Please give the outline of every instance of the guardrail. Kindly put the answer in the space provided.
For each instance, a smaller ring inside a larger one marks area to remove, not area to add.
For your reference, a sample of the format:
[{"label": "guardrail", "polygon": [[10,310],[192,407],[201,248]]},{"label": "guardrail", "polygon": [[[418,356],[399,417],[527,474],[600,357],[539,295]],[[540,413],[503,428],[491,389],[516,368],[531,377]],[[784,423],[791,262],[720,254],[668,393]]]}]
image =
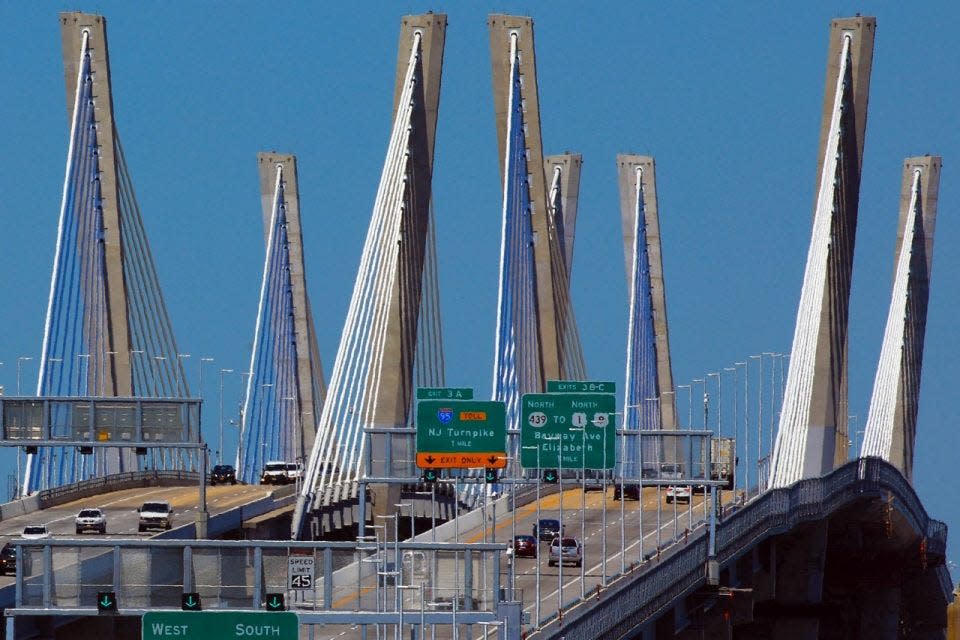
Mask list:
[{"label": "guardrail", "polygon": [[95,478],[45,490],[21,499],[0,505],[0,521],[28,513],[73,501],[82,498],[124,489],[151,486],[186,486],[199,483],[199,473],[190,471],[157,471],[148,470],[121,473]]},{"label": "guardrail", "polygon": [[[726,517],[716,528],[717,559],[721,566],[735,559],[764,539],[791,530],[801,522],[822,519],[855,500],[867,497],[883,499],[904,516],[915,531],[926,538],[928,555],[936,557],[945,554],[947,530],[946,524],[930,518],[909,482],[893,466],[878,458],[865,458],[848,463],[825,477],[801,481],[787,488],[768,491]],[[609,587],[598,604],[583,603],[564,613],[562,628],[555,622],[528,637],[542,639],[590,640],[605,637],[619,638],[634,630],[697,586],[704,584],[708,549],[707,531],[701,527],[690,535],[686,545],[641,567],[639,574],[622,576]],[[953,590],[947,570],[941,565],[937,570],[945,600]]]}]

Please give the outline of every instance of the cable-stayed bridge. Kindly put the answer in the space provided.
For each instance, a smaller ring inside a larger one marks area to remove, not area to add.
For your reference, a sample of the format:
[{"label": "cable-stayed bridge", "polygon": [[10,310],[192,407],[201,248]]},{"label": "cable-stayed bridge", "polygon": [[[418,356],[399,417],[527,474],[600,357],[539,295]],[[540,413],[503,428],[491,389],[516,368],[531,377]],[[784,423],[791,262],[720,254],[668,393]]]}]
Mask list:
[{"label": "cable-stayed bridge", "polygon": [[[453,550],[452,596],[440,596],[433,570],[434,606],[448,605],[431,630],[445,638],[487,623],[505,637],[639,637],[938,637],[949,593],[944,557],[947,528],[927,515],[911,486],[923,350],[941,162],[935,155],[905,159],[891,301],[862,447],[849,463],[850,431],[846,423],[848,315],[875,22],[862,16],[832,22],[812,232],[786,379],[778,384],[771,357],[769,417],[780,407],[774,446],[735,438],[733,490],[688,497],[686,508],[664,510],[661,487],[645,481],[685,462],[673,434],[693,430],[694,384],[675,385],[671,364],[655,158],[629,154],[617,156],[628,299],[627,366],[613,472],[599,474],[602,496],[588,503],[586,469],[567,469],[551,496],[541,494],[543,468],[520,466],[521,396],[546,391],[547,380],[589,380],[570,288],[582,159],[575,153],[544,157],[532,19],[494,14],[488,22],[503,199],[492,386],[494,400],[505,403],[507,468],[494,490],[475,471],[456,472],[439,488],[424,481],[414,463],[417,388],[445,386],[435,221],[431,194],[447,16],[429,13],[401,21],[392,127],[339,347],[325,375],[308,290],[301,212],[299,176],[295,156],[271,152],[258,155],[264,241],[263,268],[241,419],[241,443],[235,464],[240,482],[255,485],[271,460],[295,465],[295,495],[280,508],[284,538],[357,540],[355,612],[363,621],[349,633],[366,638],[368,624],[403,627],[405,572],[422,547],[400,552],[400,538],[461,544],[459,526],[483,526],[483,542],[497,535],[497,504],[516,521],[580,498],[579,522],[591,572],[569,570],[566,600],[563,564],[556,572],[556,601],[546,594],[539,556],[535,577],[518,573],[519,557],[503,572],[499,550]],[[61,15],[71,129],[37,396],[182,400],[190,396],[115,124],[103,17],[73,13]],[[142,450],[119,446],[95,449],[40,447],[28,459],[23,495],[132,471],[192,472],[204,467],[177,446]],[[364,610],[362,542],[377,541],[376,612]],[[608,520],[608,489],[618,486],[620,515]],[[676,395],[684,385],[689,391],[689,416],[684,426]],[[53,434],[73,416],[44,416]],[[475,578],[495,595],[474,603]],[[386,542],[391,518],[396,549],[388,567]],[[756,484],[742,469],[757,450]],[[693,484],[689,469],[669,478],[674,485]],[[640,500],[627,511],[625,495],[632,484]],[[710,400],[703,382],[703,426],[707,428]],[[717,396],[718,432],[724,407]]]}]

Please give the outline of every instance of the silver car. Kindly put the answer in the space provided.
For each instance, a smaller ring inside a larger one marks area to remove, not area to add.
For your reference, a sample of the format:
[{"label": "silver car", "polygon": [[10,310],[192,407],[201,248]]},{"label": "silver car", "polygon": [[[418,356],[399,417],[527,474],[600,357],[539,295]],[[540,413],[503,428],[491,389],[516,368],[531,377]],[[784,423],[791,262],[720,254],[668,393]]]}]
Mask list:
[{"label": "silver car", "polygon": [[578,567],[582,565],[583,557],[583,547],[581,542],[575,538],[557,536],[552,541],[550,547],[548,565],[552,567],[561,562],[568,563],[573,563]]}]

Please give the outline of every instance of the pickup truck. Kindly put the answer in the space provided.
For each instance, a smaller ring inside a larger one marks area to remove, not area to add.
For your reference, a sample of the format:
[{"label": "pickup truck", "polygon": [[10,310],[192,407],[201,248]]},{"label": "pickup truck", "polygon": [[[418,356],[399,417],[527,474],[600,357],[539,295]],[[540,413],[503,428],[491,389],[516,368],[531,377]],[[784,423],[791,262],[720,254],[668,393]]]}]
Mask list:
[{"label": "pickup truck", "polygon": [[170,530],[172,526],[172,517],[173,511],[171,506],[168,502],[162,501],[145,502],[138,510],[139,515],[139,532],[143,532],[148,529],[155,528]]}]

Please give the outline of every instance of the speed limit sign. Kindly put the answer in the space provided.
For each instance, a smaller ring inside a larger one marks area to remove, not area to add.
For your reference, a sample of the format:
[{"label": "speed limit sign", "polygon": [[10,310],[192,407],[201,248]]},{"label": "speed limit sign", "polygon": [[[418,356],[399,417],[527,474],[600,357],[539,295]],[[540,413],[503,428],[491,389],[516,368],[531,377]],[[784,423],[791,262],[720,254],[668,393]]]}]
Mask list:
[{"label": "speed limit sign", "polygon": [[293,590],[310,590],[314,589],[315,579],[315,559],[312,555],[308,556],[300,555],[292,555],[288,557],[288,589]]}]

